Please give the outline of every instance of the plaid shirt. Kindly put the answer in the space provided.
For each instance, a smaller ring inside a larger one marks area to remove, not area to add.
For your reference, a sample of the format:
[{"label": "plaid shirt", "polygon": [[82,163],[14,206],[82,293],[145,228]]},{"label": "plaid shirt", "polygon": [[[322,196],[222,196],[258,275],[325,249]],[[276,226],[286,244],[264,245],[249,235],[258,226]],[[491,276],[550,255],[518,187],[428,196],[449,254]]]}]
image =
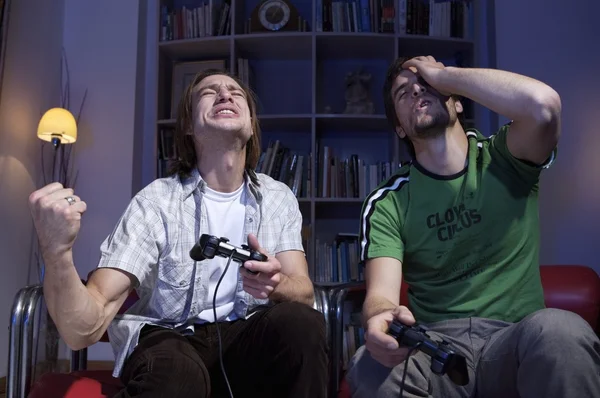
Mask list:
[{"label": "plaid shirt", "polygon": [[[117,315],[108,328],[108,332],[115,357],[114,377],[119,377],[124,363],[137,344],[141,328],[146,324],[162,326],[179,330],[183,333],[194,333],[193,319],[204,309],[212,308],[212,298],[208,296],[209,277],[208,268],[190,258],[189,251],[203,233],[208,233],[206,208],[202,204],[203,191],[206,185],[195,168],[190,177],[183,180],[176,176],[155,180],[134,197],[119,220],[114,230],[101,245],[101,258],[98,266],[121,269],[135,276],[139,282],[136,288],[139,299],[125,314]],[[301,238],[302,218],[296,197],[286,185],[263,174],[254,175],[252,179],[246,174],[245,183],[250,193],[246,206],[243,234],[255,233],[262,247],[272,254],[288,250],[303,250]],[[238,283],[233,310],[239,318],[247,318],[254,307],[269,302],[255,298],[243,291],[243,283],[241,277]]]}]

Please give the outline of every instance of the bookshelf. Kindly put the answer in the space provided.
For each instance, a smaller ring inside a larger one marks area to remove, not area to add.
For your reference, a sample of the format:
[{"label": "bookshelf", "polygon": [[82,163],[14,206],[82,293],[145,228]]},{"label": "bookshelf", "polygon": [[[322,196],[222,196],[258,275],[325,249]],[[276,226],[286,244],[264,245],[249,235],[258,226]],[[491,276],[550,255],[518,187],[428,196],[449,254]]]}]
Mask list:
[{"label": "bookshelf", "polygon": [[[454,1],[444,3],[414,0],[366,0],[344,1],[318,0],[291,0],[299,19],[297,31],[255,32],[249,31],[249,19],[259,0],[171,0],[152,3],[159,32],[154,32],[156,55],[156,118],[152,131],[152,178],[160,177],[168,134],[174,128],[175,118],[171,110],[174,68],[183,63],[222,60],[227,69],[247,82],[257,95],[264,156],[257,170],[263,172],[269,168],[268,150],[287,148],[279,164],[273,163],[272,172],[279,171],[279,178],[290,179],[281,170],[296,156],[296,161],[302,156],[302,168],[296,190],[304,221],[303,233],[311,277],[315,283],[328,286],[363,278],[357,263],[359,218],[364,196],[408,158],[397,136],[389,126],[384,114],[382,87],[388,65],[398,56],[432,55],[447,65],[472,66],[477,64],[475,34],[473,19],[475,3]],[[345,114],[346,73],[359,71],[371,75],[369,93],[374,109],[373,114]],[[477,124],[479,112],[467,102],[464,118],[467,125]],[[384,24],[378,23],[375,14],[389,16]],[[330,173],[323,172],[324,161],[329,164]],[[464,13],[465,19],[459,24],[459,13]],[[357,11],[363,9],[365,20]],[[450,34],[460,33],[458,38]]]}]

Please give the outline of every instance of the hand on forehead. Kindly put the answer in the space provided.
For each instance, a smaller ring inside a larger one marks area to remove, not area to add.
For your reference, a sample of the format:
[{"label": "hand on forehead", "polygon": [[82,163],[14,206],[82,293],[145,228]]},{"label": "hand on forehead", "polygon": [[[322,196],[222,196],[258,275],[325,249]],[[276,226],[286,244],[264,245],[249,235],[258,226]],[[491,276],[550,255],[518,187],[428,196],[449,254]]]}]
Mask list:
[{"label": "hand on forehead", "polygon": [[404,76],[404,77],[409,79],[415,77],[418,79],[420,76],[416,68],[412,67],[408,67],[410,68],[405,68],[401,70],[400,75]]}]

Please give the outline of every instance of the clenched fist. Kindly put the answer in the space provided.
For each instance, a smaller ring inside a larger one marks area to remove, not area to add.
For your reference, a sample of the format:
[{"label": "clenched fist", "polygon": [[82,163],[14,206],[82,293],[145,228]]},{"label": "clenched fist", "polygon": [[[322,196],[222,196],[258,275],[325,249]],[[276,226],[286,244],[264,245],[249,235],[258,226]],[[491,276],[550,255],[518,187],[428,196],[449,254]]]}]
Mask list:
[{"label": "clenched fist", "polygon": [[40,247],[44,258],[59,256],[71,250],[80,228],[81,218],[87,207],[85,202],[81,201],[71,188],[64,188],[62,184],[54,182],[30,194],[29,204]]}]

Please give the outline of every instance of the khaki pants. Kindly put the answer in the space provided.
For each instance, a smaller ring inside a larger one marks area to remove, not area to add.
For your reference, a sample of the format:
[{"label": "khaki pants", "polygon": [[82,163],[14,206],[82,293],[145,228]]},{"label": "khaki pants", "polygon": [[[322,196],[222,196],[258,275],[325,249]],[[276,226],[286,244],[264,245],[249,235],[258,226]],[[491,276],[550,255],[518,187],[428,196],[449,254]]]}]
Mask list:
[{"label": "khaki pants", "polygon": [[[435,341],[445,340],[451,343],[456,351],[466,357],[469,374],[469,384],[463,387],[455,385],[447,375],[441,376],[431,373],[431,358],[420,351],[409,359],[403,397],[429,397],[452,398],[456,397],[507,398],[600,398],[600,341],[587,322],[574,313],[555,309],[544,309],[531,314],[518,323],[512,323],[480,318],[468,318],[439,322],[427,325],[430,337]],[[374,360],[363,345],[350,361],[347,379],[354,398],[399,398],[404,362],[392,369],[385,367]]]}]

